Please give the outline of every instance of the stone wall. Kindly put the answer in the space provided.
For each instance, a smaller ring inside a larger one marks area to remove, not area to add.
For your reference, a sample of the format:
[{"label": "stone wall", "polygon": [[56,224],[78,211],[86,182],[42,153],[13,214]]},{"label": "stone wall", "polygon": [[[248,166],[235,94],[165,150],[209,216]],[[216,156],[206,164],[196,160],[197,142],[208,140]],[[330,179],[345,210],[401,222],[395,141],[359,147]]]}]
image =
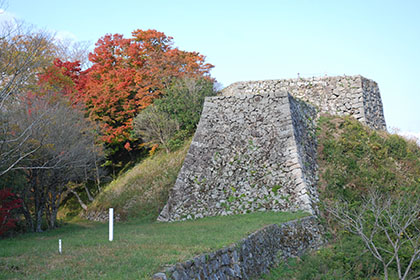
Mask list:
[{"label": "stone wall", "polygon": [[351,115],[360,121],[375,129],[386,130],[386,125],[384,117],[382,101],[377,83],[359,75],[357,76],[319,77],[305,78],[257,81],[238,82],[229,86],[222,91],[222,94],[226,96],[238,94],[262,94],[279,91],[287,91],[293,96],[303,100],[315,106],[321,112],[337,115]]},{"label": "stone wall", "polygon": [[246,94],[230,96],[219,96],[206,99],[202,115],[194,137],[174,187],[170,192],[169,199],[157,220],[170,221],[200,218],[205,216],[226,215],[270,210],[275,211],[290,211],[303,210],[313,213],[313,202],[318,201],[315,187],[316,177],[316,146],[314,121],[316,114],[314,108],[297,100],[285,92],[275,92],[262,95]]},{"label": "stone wall", "polygon": [[313,216],[285,223],[279,225],[275,224],[267,226],[248,236],[238,243],[214,252],[198,256],[191,260],[177,264],[169,268],[163,273],[156,273],[153,279],[158,279],[162,280],[167,279],[181,280],[194,279],[249,279],[264,273],[268,273],[270,267],[287,258],[301,255],[307,250],[311,250],[319,248],[323,243],[322,232],[322,228],[314,216]]},{"label": "stone wall", "polygon": [[161,222],[200,218],[205,216],[226,215],[270,210],[275,211],[289,211],[304,210],[312,213],[316,212],[314,206],[318,199],[316,188],[317,174],[315,129],[315,120],[319,112],[341,115],[351,115],[360,121],[375,129],[386,129],[379,89],[376,83],[361,76],[345,76],[302,79],[255,81],[234,83],[222,91],[223,95],[206,99],[202,115],[193,140],[174,187],[170,192],[168,201],[158,218]]},{"label": "stone wall", "polygon": [[297,147],[297,155],[302,173],[301,177],[303,181],[302,184],[308,192],[308,196],[313,204],[318,201],[318,193],[316,188],[318,177],[317,150],[316,125],[315,117],[317,113],[314,107],[300,100],[293,98],[289,95],[289,99],[292,123],[294,131],[294,136]]},{"label": "stone wall", "polygon": [[[102,222],[108,222],[109,220],[109,211],[103,210],[97,210],[93,211],[84,211],[80,213],[80,217],[91,221]],[[117,222],[121,220],[121,217],[119,213],[114,213],[114,221]]]}]

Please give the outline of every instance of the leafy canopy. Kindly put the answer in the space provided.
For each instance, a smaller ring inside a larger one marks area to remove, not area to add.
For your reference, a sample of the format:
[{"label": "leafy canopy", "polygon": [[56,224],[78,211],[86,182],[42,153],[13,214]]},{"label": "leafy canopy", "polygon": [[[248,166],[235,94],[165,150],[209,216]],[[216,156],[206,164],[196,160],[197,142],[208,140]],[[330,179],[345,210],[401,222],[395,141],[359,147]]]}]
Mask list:
[{"label": "leafy canopy", "polygon": [[97,43],[94,52],[90,54],[89,58],[93,65],[86,73],[88,78],[84,89],[80,93],[91,118],[99,122],[101,127],[104,143],[120,146],[131,140],[130,135],[133,117],[153,102],[153,100],[163,95],[165,87],[169,85],[174,78],[189,76],[203,77],[209,75],[209,70],[214,66],[204,62],[205,57],[195,52],[186,52],[173,47],[172,37],[167,37],[164,33],[153,30],[137,30],[132,33],[132,38],[125,38],[119,34],[103,36]]}]

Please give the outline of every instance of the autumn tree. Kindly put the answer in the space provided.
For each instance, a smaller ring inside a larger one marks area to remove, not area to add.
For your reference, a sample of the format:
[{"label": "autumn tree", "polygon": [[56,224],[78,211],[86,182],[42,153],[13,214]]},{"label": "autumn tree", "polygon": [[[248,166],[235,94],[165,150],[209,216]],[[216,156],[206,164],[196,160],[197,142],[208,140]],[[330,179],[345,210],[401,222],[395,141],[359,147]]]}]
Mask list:
[{"label": "autumn tree", "polygon": [[8,189],[0,189],[0,237],[8,231],[16,227],[16,222],[19,220],[15,218],[15,210],[21,207],[21,199],[17,198],[15,194]]},{"label": "autumn tree", "polygon": [[[21,98],[29,92],[34,92],[38,90],[40,85],[40,74],[44,72],[46,68],[51,75],[50,80],[53,75],[55,80],[48,89],[44,86],[48,83],[43,82],[44,92],[51,91],[57,91],[58,79],[61,79],[61,89],[65,89],[67,92],[72,91],[74,75],[80,71],[80,65],[78,62],[70,63],[65,63],[58,60],[53,64],[58,69],[68,68],[67,72],[51,74],[55,71],[51,66],[55,56],[68,57],[73,55],[77,57],[83,57],[82,55],[76,56],[77,53],[83,53],[84,46],[69,47],[65,48],[55,44],[54,34],[41,30],[37,30],[32,26],[20,21],[16,21],[3,22],[0,28],[0,127],[0,176],[4,175],[14,168],[22,160],[36,151],[28,149],[27,141],[30,139],[32,131],[42,125],[42,121],[34,119],[26,128],[21,130],[19,135],[11,126],[8,118],[10,115],[5,113],[12,107],[19,103]],[[74,48],[80,49],[79,51]]]},{"label": "autumn tree", "polygon": [[54,41],[55,51],[55,57],[63,61],[74,62],[78,61],[80,68],[84,70],[89,68],[92,65],[89,61],[89,55],[91,43],[88,41],[76,41],[69,38],[62,39],[57,39]]},{"label": "autumn tree", "polygon": [[81,93],[84,89],[87,77],[85,72],[81,72],[81,65],[79,61],[63,61],[57,57],[50,66],[45,68],[43,72],[38,75],[38,94],[43,95],[47,94],[64,96],[70,100],[75,105],[84,106]]},{"label": "autumn tree", "polygon": [[105,36],[98,40],[96,47],[89,58],[93,65],[87,72],[87,79],[85,88],[80,93],[90,117],[100,124],[103,141],[111,148],[117,150],[124,146],[129,149],[131,140],[132,120],[140,111],[148,106],[157,98],[164,94],[164,88],[169,85],[174,78],[188,76],[208,77],[210,70],[213,66],[205,62],[205,57],[199,53],[183,51],[173,47],[173,38],[155,30],[137,30],[132,33],[132,38],[125,38],[119,34]]},{"label": "autumn tree", "polygon": [[53,37],[50,33],[43,31],[34,29],[33,27],[17,21],[5,22],[1,25],[0,36],[0,102],[0,108],[4,107],[6,101],[11,95],[15,96],[22,92],[26,92],[31,86],[36,84],[36,75],[40,72],[42,68],[48,65],[52,61],[53,57],[52,47]]},{"label": "autumn tree", "polygon": [[26,144],[28,149],[34,152],[22,159],[19,164],[13,167],[11,171],[21,171],[26,180],[18,193],[23,200],[23,212],[29,229],[36,231],[41,231],[42,219],[46,218],[49,228],[55,228],[58,209],[65,195],[69,192],[68,187],[68,182],[79,182],[85,180],[86,171],[91,178],[95,176],[95,162],[100,155],[100,148],[95,143],[93,127],[84,117],[84,113],[76,108],[65,98],[55,95],[39,95],[33,94],[11,107],[7,113],[13,115],[13,118],[9,118],[11,125],[18,134],[36,119],[41,121],[42,125],[33,127],[29,138]]}]

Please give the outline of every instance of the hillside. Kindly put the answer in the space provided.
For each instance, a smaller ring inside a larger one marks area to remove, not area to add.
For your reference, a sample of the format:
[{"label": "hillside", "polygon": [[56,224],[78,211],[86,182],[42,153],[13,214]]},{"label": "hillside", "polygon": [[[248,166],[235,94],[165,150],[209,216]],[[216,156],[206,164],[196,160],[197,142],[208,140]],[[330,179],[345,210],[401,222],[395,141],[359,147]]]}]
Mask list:
[{"label": "hillside", "polygon": [[[350,117],[339,117],[325,116],[320,118],[318,125],[318,157],[320,180],[318,185],[321,209],[343,199],[358,208],[368,195],[368,190],[374,189],[380,193],[392,196],[407,196],[418,197],[420,193],[420,149],[414,141],[408,141],[397,135],[369,129]],[[323,218],[330,230],[330,245],[312,254],[308,254],[301,259],[293,259],[273,270],[271,275],[265,279],[380,279],[383,274],[381,265],[368,251],[360,239],[339,227],[333,219],[323,209]],[[412,271],[420,271],[420,262],[418,259],[414,264]],[[392,277],[396,277],[396,266],[392,263],[390,267]],[[409,251],[405,251],[402,258],[402,262],[408,262]]]},{"label": "hillside", "polygon": [[100,220],[101,212],[106,214],[110,206],[114,208],[115,214],[124,220],[135,217],[139,218],[148,217],[154,221],[165,204],[168,194],[176,179],[190,145],[190,141],[186,141],[186,143],[175,152],[167,153],[160,151],[156,154],[147,158],[137,165],[123,174],[108,185],[105,190],[98,195],[93,203],[89,206],[88,211],[84,216],[89,216],[93,219]]}]

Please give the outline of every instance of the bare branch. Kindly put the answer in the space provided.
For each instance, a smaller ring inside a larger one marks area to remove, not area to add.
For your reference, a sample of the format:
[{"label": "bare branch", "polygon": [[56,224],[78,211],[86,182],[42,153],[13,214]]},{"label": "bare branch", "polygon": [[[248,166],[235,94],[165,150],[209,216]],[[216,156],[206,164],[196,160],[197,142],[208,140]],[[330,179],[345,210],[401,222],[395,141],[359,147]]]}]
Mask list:
[{"label": "bare branch", "polygon": [[[336,203],[334,207],[327,207],[327,211],[345,228],[350,232],[359,236],[362,240],[369,251],[375,258],[381,262],[383,266],[385,279],[388,279],[388,267],[395,262],[399,279],[407,279],[415,262],[420,259],[420,223],[419,219],[420,203],[420,198],[413,199],[412,197],[394,197],[382,195],[377,192],[370,192],[368,198],[364,200],[361,206],[355,209],[351,208],[347,202]],[[404,248],[403,252],[410,252],[409,262],[401,260],[401,248]]]}]

